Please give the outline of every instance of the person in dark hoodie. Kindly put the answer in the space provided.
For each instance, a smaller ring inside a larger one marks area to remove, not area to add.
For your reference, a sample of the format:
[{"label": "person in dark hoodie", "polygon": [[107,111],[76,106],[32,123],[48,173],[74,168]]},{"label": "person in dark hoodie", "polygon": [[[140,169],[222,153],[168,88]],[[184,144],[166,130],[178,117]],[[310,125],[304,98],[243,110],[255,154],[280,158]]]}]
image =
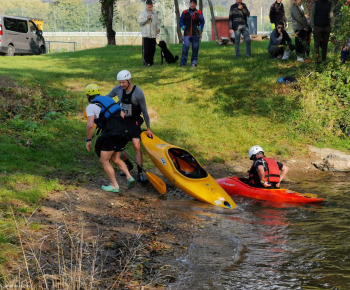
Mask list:
[{"label": "person in dark hoodie", "polygon": [[249,30],[247,22],[247,17],[249,17],[250,13],[246,5],[247,4],[242,3],[242,0],[236,0],[236,3],[230,7],[229,18],[229,31],[231,35],[234,33],[235,43],[235,50],[236,58],[240,58],[240,53],[239,48],[241,35],[243,35],[246,42],[246,57],[249,58],[251,57],[251,42]]},{"label": "person in dark hoodie", "polygon": [[328,45],[329,37],[331,32],[332,26],[334,23],[334,13],[333,15],[334,8],[333,3],[327,0],[318,0],[313,3],[311,14],[311,25],[313,29],[314,45],[314,49],[316,56],[316,61],[320,63],[320,56],[319,49],[321,45],[322,51],[322,61],[326,61]]},{"label": "person in dark hoodie", "polygon": [[196,9],[197,4],[197,0],[190,0],[190,5],[189,9],[183,11],[180,18],[180,26],[184,31],[183,46],[181,59],[180,66],[182,67],[186,66],[187,62],[188,55],[189,49],[192,42],[192,48],[191,65],[193,69],[197,66],[198,58],[199,47],[200,37],[200,32],[204,27],[205,21],[203,15],[201,11]]},{"label": "person in dark hoodie", "polygon": [[292,43],[292,41],[288,34],[284,29],[284,22],[279,22],[276,27],[272,32],[270,36],[270,40],[269,44],[268,49],[269,54],[274,58],[281,58],[284,60],[288,60],[290,53],[290,51],[293,51],[295,47]]},{"label": "person in dark hoodie", "polygon": [[276,28],[279,22],[284,22],[284,26],[286,23],[286,19],[284,7],[282,0],[276,0],[276,2],[271,5],[270,10],[269,16],[271,24],[274,24]]}]

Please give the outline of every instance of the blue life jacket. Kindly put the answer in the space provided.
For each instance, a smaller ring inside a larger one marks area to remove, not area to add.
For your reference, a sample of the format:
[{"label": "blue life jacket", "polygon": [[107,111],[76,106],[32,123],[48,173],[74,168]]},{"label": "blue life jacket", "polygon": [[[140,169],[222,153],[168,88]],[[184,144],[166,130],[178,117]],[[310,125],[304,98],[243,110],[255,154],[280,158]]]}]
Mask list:
[{"label": "blue life jacket", "polygon": [[111,117],[117,115],[119,115],[121,111],[121,108],[112,98],[104,96],[97,96],[89,103],[94,104],[95,104],[101,107],[101,111],[99,115],[99,118],[94,120],[94,121],[99,129],[103,130],[105,128],[106,124],[110,118]]}]

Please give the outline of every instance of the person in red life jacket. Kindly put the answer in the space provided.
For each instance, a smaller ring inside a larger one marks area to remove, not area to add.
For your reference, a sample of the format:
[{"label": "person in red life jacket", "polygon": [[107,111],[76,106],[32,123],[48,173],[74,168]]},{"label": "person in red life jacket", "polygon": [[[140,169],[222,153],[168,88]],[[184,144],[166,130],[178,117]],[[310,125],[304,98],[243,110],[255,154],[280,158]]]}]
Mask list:
[{"label": "person in red life jacket", "polygon": [[[140,88],[135,85],[131,84],[131,74],[128,70],[123,70],[118,73],[117,78],[119,85],[113,88],[111,92],[107,96],[115,99],[118,98],[121,107],[125,112],[125,120],[130,132],[135,153],[136,160],[142,167],[142,154],[140,138],[141,130],[141,126],[145,120],[147,128],[148,133],[148,137],[152,138],[153,134],[150,127],[150,118],[147,109],[146,103],[145,96],[143,92]],[[148,181],[143,174],[142,168],[138,165],[138,174],[137,181],[141,183],[147,183]]]},{"label": "person in red life jacket", "polygon": [[189,9],[183,11],[180,18],[180,26],[184,32],[183,45],[181,61],[180,66],[182,67],[186,66],[187,62],[188,54],[191,43],[192,43],[192,48],[191,65],[193,69],[197,66],[200,37],[200,32],[204,27],[205,21],[203,16],[202,11],[196,9],[197,4],[197,0],[190,0],[190,5]]},{"label": "person in red life jacket", "polygon": [[86,115],[88,120],[87,127],[86,149],[90,152],[92,146],[91,142],[95,123],[102,132],[100,136],[100,162],[103,166],[104,170],[111,182],[111,185],[101,187],[104,191],[115,192],[119,192],[119,186],[115,177],[115,173],[110,161],[110,160],[118,166],[126,175],[128,182],[128,188],[134,187],[135,181],[124,162],[120,157],[123,149],[129,140],[128,129],[126,124],[123,119],[125,114],[122,112],[121,108],[111,97],[101,96],[99,87],[95,84],[90,84],[85,89],[85,93],[90,103],[86,108]]},{"label": "person in red life jacket", "polygon": [[280,188],[280,183],[289,171],[289,167],[285,165],[270,158],[265,158],[263,149],[260,146],[256,145],[251,147],[249,151],[249,159],[254,161],[253,165],[249,171],[249,185],[253,187],[274,188]]}]

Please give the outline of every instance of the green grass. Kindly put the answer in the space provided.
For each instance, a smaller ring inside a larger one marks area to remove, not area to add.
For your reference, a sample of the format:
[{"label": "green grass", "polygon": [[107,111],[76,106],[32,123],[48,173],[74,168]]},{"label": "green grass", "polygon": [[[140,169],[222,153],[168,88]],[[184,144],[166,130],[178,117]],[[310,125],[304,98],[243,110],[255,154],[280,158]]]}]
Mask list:
[{"label": "green grass", "polygon": [[[108,93],[116,84],[116,74],[123,69],[128,69],[132,74],[132,81],[144,91],[152,122],[151,126],[154,133],[167,142],[186,148],[204,163],[231,161],[245,158],[250,147],[259,143],[270,156],[277,155],[285,157],[305,154],[307,145],[330,146],[344,150],[350,147],[347,131],[347,102],[340,102],[329,91],[335,76],[327,77],[328,67],[296,62],[295,54],[290,61],[271,60],[267,53],[268,41],[252,42],[252,58],[236,60],[233,46],[218,46],[215,42],[201,43],[197,69],[180,68],[178,63],[160,65],[159,48],[155,58],[157,65],[150,67],[143,67],[140,46],[115,46],[89,50],[36,56],[1,57],[0,68],[0,116],[2,120],[0,140],[0,203],[5,212],[11,204],[19,214],[32,211],[49,192],[63,190],[71,186],[87,183],[89,178],[103,173],[96,156],[85,149],[86,123],[82,116],[82,112],[87,103],[83,90],[88,83],[97,83],[101,88],[102,94]],[[300,92],[276,82],[278,78],[287,75],[296,77],[301,88]],[[173,54],[181,56],[182,45],[168,45]],[[18,85],[15,89],[9,89],[7,79]],[[245,43],[241,47],[241,54],[245,56]],[[146,167],[152,166],[146,157]],[[339,56],[330,54],[331,59]],[[6,241],[0,237],[0,244]]]}]

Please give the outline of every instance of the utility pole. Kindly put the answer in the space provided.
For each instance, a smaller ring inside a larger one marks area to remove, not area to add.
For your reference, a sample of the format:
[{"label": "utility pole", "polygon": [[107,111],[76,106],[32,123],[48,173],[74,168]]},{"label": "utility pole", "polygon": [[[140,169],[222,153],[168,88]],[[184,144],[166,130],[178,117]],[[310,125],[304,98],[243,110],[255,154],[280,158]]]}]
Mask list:
[{"label": "utility pole", "polygon": [[88,40],[89,38],[89,5],[87,2],[87,13],[88,27],[87,26],[88,30]]}]

